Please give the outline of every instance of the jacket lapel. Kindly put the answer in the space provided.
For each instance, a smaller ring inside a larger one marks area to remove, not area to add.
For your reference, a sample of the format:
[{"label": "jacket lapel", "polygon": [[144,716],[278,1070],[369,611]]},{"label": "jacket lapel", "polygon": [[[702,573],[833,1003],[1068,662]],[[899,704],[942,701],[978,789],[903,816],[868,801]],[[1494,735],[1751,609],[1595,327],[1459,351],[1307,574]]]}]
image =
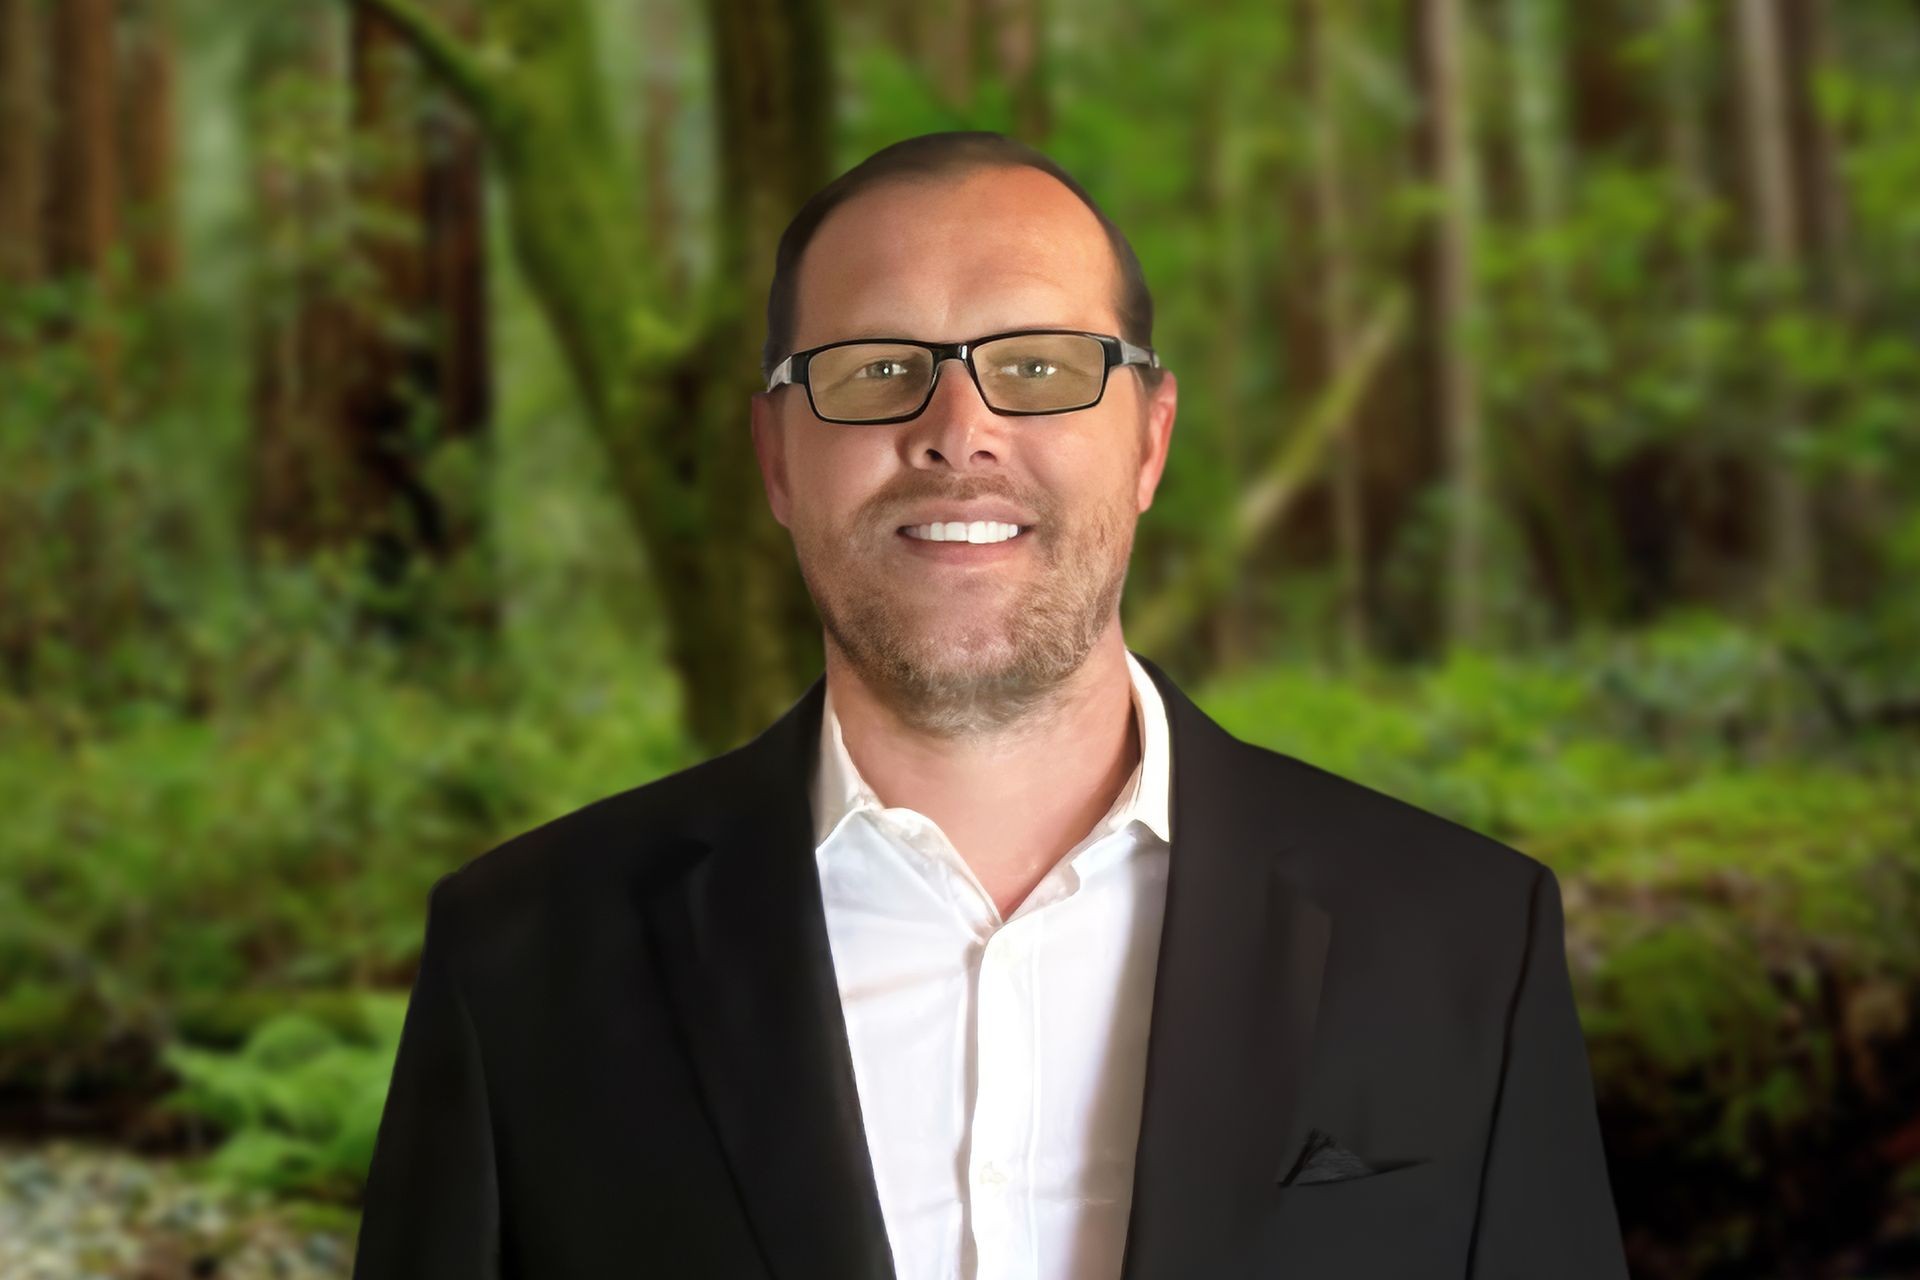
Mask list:
[{"label": "jacket lapel", "polygon": [[781,1280],[894,1280],[892,1261],[871,1167],[812,851],[810,805],[806,790],[817,748],[824,689],[821,678],[782,718],[754,741],[705,765],[702,821],[685,833],[676,872],[642,892],[641,900],[662,978],[708,1109],[771,1274]]},{"label": "jacket lapel", "polygon": [[1141,659],[1166,701],[1172,744],[1171,846],[1166,906],[1151,1014],[1141,1126],[1123,1280],[1162,1280],[1235,1271],[1249,1255],[1243,1239],[1273,1201],[1275,1180],[1302,1139],[1297,1104],[1310,1056],[1331,919],[1287,874],[1283,833],[1288,816],[1255,749],[1227,734],[1182,693],[1157,665]]}]

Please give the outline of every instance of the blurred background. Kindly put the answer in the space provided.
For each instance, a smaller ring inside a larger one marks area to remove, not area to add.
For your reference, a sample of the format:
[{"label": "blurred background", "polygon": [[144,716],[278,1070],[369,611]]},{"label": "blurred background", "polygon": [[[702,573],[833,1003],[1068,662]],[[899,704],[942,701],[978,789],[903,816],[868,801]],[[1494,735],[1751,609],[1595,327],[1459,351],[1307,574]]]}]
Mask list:
[{"label": "blurred background", "polygon": [[1170,467],[1136,540],[1125,632],[1231,730],[1491,833],[1557,870],[1623,1228],[1641,1277],[1920,1276],[1920,7],[1906,0],[783,0],[0,0],[0,1276],[343,1277],[432,881],[516,832],[746,740],[819,673],[819,627],[760,487],[747,427],[776,237],[807,194],[880,146],[927,130],[988,127],[1031,141],[1075,173],[1133,240],[1159,304],[1154,340],[1183,393]]}]

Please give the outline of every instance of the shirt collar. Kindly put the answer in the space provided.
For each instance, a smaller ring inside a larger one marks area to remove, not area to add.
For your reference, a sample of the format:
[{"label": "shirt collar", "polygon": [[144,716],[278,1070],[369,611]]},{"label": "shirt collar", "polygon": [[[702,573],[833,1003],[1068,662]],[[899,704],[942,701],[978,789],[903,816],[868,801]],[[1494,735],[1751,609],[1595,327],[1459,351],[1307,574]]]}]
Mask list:
[{"label": "shirt collar", "polygon": [[[1126,654],[1136,724],[1140,727],[1141,759],[1108,813],[1094,829],[1098,832],[1119,830],[1136,818],[1164,843],[1170,844],[1170,735],[1162,696],[1150,676],[1129,649]],[[815,846],[817,851],[851,814],[865,810],[881,811],[884,807],[857,770],[846,749],[838,718],[833,709],[830,686],[823,701],[820,748],[812,788]]]}]

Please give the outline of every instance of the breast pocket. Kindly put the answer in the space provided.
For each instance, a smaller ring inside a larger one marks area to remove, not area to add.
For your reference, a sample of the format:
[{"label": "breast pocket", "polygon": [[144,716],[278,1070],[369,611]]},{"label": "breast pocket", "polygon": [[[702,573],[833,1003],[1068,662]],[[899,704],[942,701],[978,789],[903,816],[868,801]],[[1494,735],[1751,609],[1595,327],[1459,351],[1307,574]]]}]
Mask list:
[{"label": "breast pocket", "polygon": [[1471,1188],[1463,1186],[1459,1166],[1429,1159],[1349,1179],[1274,1187],[1270,1208],[1261,1224],[1262,1274],[1345,1275],[1390,1278],[1460,1277],[1464,1272],[1466,1243],[1470,1232]]}]

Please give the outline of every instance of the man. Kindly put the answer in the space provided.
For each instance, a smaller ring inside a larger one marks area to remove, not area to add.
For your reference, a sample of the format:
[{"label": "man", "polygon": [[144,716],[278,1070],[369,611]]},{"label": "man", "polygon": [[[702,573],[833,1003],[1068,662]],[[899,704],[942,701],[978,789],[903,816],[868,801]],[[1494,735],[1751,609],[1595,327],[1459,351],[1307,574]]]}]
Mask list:
[{"label": "man", "polygon": [[1133,251],[1076,183],[1040,154],[992,134],[939,134],[888,147],[814,196],[781,240],[752,434],[773,514],[787,529],[826,630],[825,675],[749,745],[527,832],[440,881],[373,1164],[356,1271],[361,1280],[605,1276],[818,1278],[1617,1277],[1626,1274],[1566,962],[1558,882],[1536,861],[1446,821],[1226,733],[1122,639],[1118,609],[1135,527],[1166,466],[1177,387],[1150,347],[1151,304]]}]

